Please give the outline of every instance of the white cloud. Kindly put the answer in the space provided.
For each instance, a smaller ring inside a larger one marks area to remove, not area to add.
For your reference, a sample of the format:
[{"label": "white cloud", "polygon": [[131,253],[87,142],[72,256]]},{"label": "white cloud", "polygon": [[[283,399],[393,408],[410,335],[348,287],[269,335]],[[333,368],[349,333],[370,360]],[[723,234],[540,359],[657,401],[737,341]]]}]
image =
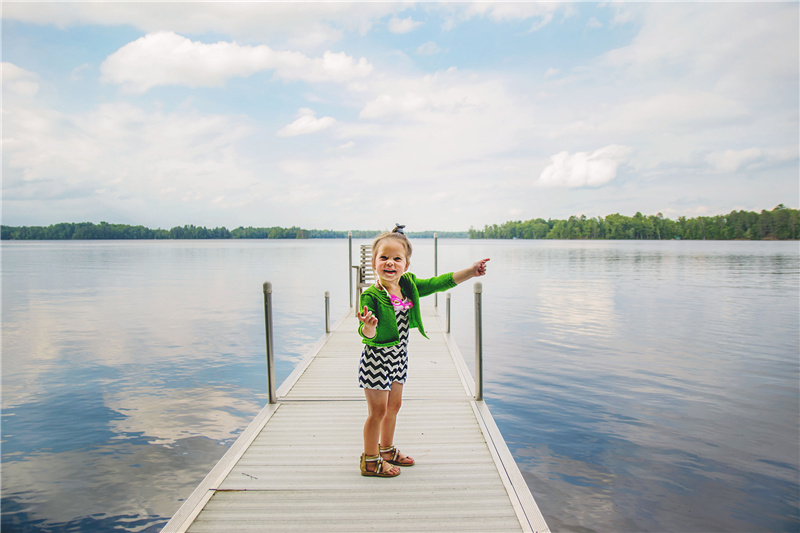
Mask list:
[{"label": "white cloud", "polygon": [[165,206],[190,201],[203,205],[222,195],[252,201],[254,173],[246,167],[250,161],[237,150],[238,143],[252,134],[252,126],[241,119],[201,113],[190,110],[170,113],[150,112],[129,104],[102,104],[86,114],[67,114],[45,109],[16,107],[6,112],[3,131],[4,157],[3,202],[35,201],[52,203],[49,211],[56,212],[55,206],[68,210],[82,202],[94,209],[103,204],[145,209],[150,201]]},{"label": "white cloud", "polygon": [[1,66],[2,70],[2,87],[19,95],[29,97],[33,96],[39,91],[39,77],[34,73],[21,68],[10,62],[2,62]]},{"label": "white cloud", "polygon": [[393,17],[389,20],[388,27],[389,31],[396,34],[403,34],[411,32],[416,28],[422,25],[422,22],[415,21],[411,18],[403,18]]},{"label": "white cloud", "polygon": [[357,62],[350,56],[343,52],[337,53],[326,51],[321,58],[309,59],[304,57],[297,63],[278,68],[277,75],[286,79],[298,79],[313,82],[323,82],[327,81],[344,82],[368,76],[373,68],[363,56]]},{"label": "white cloud", "polygon": [[797,5],[790,3],[743,2],[726,6],[721,10],[716,3],[692,3],[676,5],[671,3],[651,3],[637,13],[642,20],[642,28],[630,44],[604,54],[603,63],[606,67],[625,68],[630,76],[643,77],[660,76],[671,79],[672,83],[690,81],[696,86],[706,86],[727,94],[761,94],[773,91],[776,84],[786,86],[786,81],[798,79],[798,50]]},{"label": "white cloud", "polygon": [[694,91],[680,91],[655,94],[647,98],[624,103],[617,108],[618,116],[609,118],[610,123],[616,121],[632,129],[644,130],[652,128],[654,124],[658,124],[663,128],[693,128],[699,125],[714,126],[721,126],[745,120],[748,115],[746,108],[739,101],[714,93]]},{"label": "white cloud", "polygon": [[635,22],[638,17],[642,16],[642,10],[635,3],[627,2],[615,2],[615,3],[608,5],[613,11],[609,24],[612,28],[629,24]]},{"label": "white cloud", "polygon": [[575,14],[576,10],[570,6],[559,2],[472,2],[467,4],[437,5],[444,13],[445,22],[443,26],[445,30],[451,30],[461,23],[476,17],[487,18],[496,23],[521,20],[536,19],[528,31],[534,32],[552,22],[557,11],[562,10],[565,18]]},{"label": "white cloud", "polygon": [[[635,154],[627,163],[638,170],[634,179],[651,184],[668,176],[708,175],[709,166],[720,173],[723,168],[747,169],[751,178],[757,170],[785,161],[764,156],[758,161],[738,162],[745,154],[725,154],[727,148],[739,150],[753,146],[752,139],[759,139],[758,146],[781,145],[797,139],[797,25],[790,29],[786,19],[797,18],[797,5],[744,3],[721,4],[623,3],[624,15],[614,24],[635,21],[637,33],[632,42],[573,69],[542,80],[537,117],[539,128],[554,144],[568,141],[578,146],[603,146],[612,140],[635,148]],[[548,153],[555,153],[561,149],[555,145]],[[619,10],[620,3],[608,7]]]},{"label": "white cloud", "polygon": [[336,122],[334,118],[328,117],[316,118],[316,114],[312,109],[304,108],[299,110],[298,114],[299,116],[296,120],[279,130],[277,134],[280,137],[291,137],[319,132],[332,126]]},{"label": "white cloud", "polygon": [[[433,115],[444,117],[455,117],[461,114],[481,114],[491,109],[504,108],[511,104],[508,99],[513,97],[507,92],[504,80],[498,79],[485,79],[472,73],[462,73],[453,67],[444,71],[418,78],[396,78],[387,83],[373,84],[372,90],[379,94],[364,105],[358,118],[369,119],[399,119],[403,121],[425,119]],[[503,97],[507,102],[500,102]]]},{"label": "white cloud", "polygon": [[[657,136],[665,134],[687,136],[704,134],[710,130],[744,124],[751,119],[746,106],[740,101],[715,93],[696,91],[653,92],[642,95],[627,94],[621,99],[612,94],[600,98],[603,102],[603,106],[598,106],[588,99],[599,94],[605,89],[599,83],[589,91],[581,91],[571,97],[570,109],[559,111],[560,123],[556,122],[549,130],[549,135],[554,138],[579,135],[613,135],[617,138],[622,135],[653,134]],[[585,101],[581,103],[581,97],[586,97]]]},{"label": "white cloud", "polygon": [[708,155],[706,159],[716,170],[723,172],[734,172],[746,165],[752,163],[761,159],[764,154],[762,150],[758,148],[749,148],[744,150],[727,150],[719,152],[715,152]]},{"label": "white cloud", "polygon": [[197,42],[171,32],[159,32],[147,35],[124,46],[107,58],[101,66],[103,81],[119,84],[134,92],[144,92],[158,85],[187,85],[193,87],[220,87],[231,77],[246,77],[262,70],[274,70],[277,78],[318,82],[344,82],[369,75],[373,67],[362,57],[358,62],[344,53],[325,52],[322,58],[310,58],[301,53],[288,51],[275,51],[267,46],[242,46],[234,42],[219,42],[212,44]]},{"label": "white cloud", "polygon": [[419,46],[416,51],[417,55],[428,56],[435,55],[443,51],[441,49],[435,41],[429,41]]},{"label": "white cloud", "polygon": [[288,39],[287,43],[291,48],[310,49],[336,42],[343,38],[343,32],[340,30],[321,23],[311,24],[308,30],[298,35],[293,35]]},{"label": "white cloud", "polygon": [[71,73],[70,79],[73,81],[79,81],[84,79],[83,72],[87,71],[92,67],[87,63],[83,63],[83,64],[73,69]]},{"label": "white cloud", "polygon": [[706,156],[706,161],[715,171],[725,173],[735,173],[744,169],[760,168],[772,164],[780,164],[797,160],[798,154],[798,147],[764,148],[752,147],[741,150],[725,150],[712,152]]},{"label": "white cloud", "polygon": [[616,177],[619,166],[632,151],[629,147],[618,145],[609,145],[590,154],[586,152],[578,152],[572,155],[565,151],[556,154],[551,157],[551,164],[544,169],[539,178],[539,184],[546,186],[575,188],[580,187],[596,187],[608,183]]},{"label": "white cloud", "polygon": [[558,3],[538,2],[476,2],[468,5],[466,14],[470,17],[474,15],[484,16],[496,22],[504,22],[512,20],[525,20],[531,18],[539,18],[551,20],[554,12],[562,8]]},{"label": "white cloud", "polygon": [[413,93],[408,93],[401,95],[383,94],[374,99],[365,106],[360,113],[359,118],[374,119],[390,117],[401,115],[405,116],[424,109],[429,106],[430,102],[428,99],[421,95]]},{"label": "white cloud", "polygon": [[307,178],[313,175],[315,168],[314,162],[306,160],[296,159],[287,159],[279,162],[279,167],[282,172],[296,178]]},{"label": "white cloud", "polygon": [[552,22],[553,18],[553,13],[547,13],[541,17],[541,19],[533,23],[533,24],[528,31],[531,33],[535,32],[543,28]]},{"label": "white cloud", "polygon": [[475,16],[483,16],[497,23],[512,21],[535,19],[527,32],[532,33],[537,31],[552,23],[558,10],[562,12],[562,20],[566,19],[577,14],[577,10],[570,5],[557,2],[477,2],[467,5],[465,18],[471,18]]},{"label": "white cloud", "polygon": [[[347,180],[355,184],[347,190],[372,190],[377,178],[384,182],[399,180],[413,186],[424,186],[430,191],[413,210],[428,212],[424,217],[436,218],[442,209],[432,200],[439,195],[448,194],[450,210],[463,209],[463,218],[477,206],[480,210],[499,209],[505,214],[508,205],[498,199],[509,186],[515,186],[510,174],[502,169],[508,152],[519,149],[520,133],[530,126],[530,115],[504,82],[498,78],[489,79],[456,70],[448,70],[434,75],[415,78],[395,78],[383,81],[372,80],[371,91],[378,95],[363,107],[361,117],[376,122],[359,121],[337,127],[337,136],[344,141],[357,140],[357,151],[345,153],[339,152],[328,158],[320,160],[316,174],[327,176],[332,181]],[[381,210],[376,208],[368,216],[382,218]],[[524,161],[522,166],[529,169],[529,161]]]},{"label": "white cloud", "polygon": [[602,22],[600,22],[597,18],[593,17],[591,17],[589,21],[587,23],[587,28],[601,28],[604,26]]},{"label": "white cloud", "polygon": [[403,3],[373,2],[316,2],[312,8],[293,2],[57,2],[47,3],[47,10],[39,2],[5,2],[3,6],[3,19],[54,25],[62,29],[84,24],[110,26],[124,25],[136,28],[146,33],[154,33],[167,28],[177,33],[196,34],[210,33],[230,35],[234,38],[254,42],[301,42],[314,32],[313,40],[326,39],[329,43],[341,31],[355,31],[365,35],[376,21],[407,9]]},{"label": "white cloud", "polygon": [[[766,206],[797,197],[796,175],[788,187],[786,177],[797,165],[797,150],[782,157],[769,146],[790,145],[797,139],[796,7],[789,4],[653,4],[653,3],[598,6],[619,15],[596,15],[612,33],[615,25],[631,22],[623,35],[638,34],[616,51],[598,57],[596,49],[578,48],[568,61],[559,52],[548,52],[532,68],[518,68],[514,58],[531,51],[529,36],[518,34],[515,46],[496,55],[494,61],[476,64],[461,54],[457,44],[445,50],[452,65],[471,65],[463,69],[410,76],[431,66],[420,55],[441,53],[440,43],[467,43],[471,36],[457,33],[437,35],[429,23],[449,17],[472,26],[508,23],[516,32],[550,23],[555,41],[576,43],[586,28],[567,24],[555,27],[572,9],[560,3],[429,4],[423,10],[406,4],[314,4],[315,10],[292,3],[96,3],[51,4],[56,15],[11,3],[4,16],[25,10],[32,17],[57,23],[125,24],[143,29],[143,37],[112,54],[104,65],[103,79],[140,92],[165,84],[224,86],[231,78],[266,72],[277,80],[342,83],[317,85],[294,83],[272,100],[263,87],[263,75],[237,81],[231,91],[214,91],[195,105],[227,110],[228,117],[192,111],[192,91],[170,90],[171,97],[156,104],[145,96],[132,100],[144,106],[126,111],[114,104],[96,110],[91,118],[48,110],[25,114],[10,110],[17,128],[4,114],[4,194],[24,174],[30,186],[4,196],[4,211],[25,212],[27,207],[5,202],[24,189],[25,195],[87,195],[96,190],[97,203],[126,194],[134,200],[112,204],[134,211],[151,197],[161,213],[172,212],[167,198],[187,199],[185,210],[173,217],[204,211],[204,206],[252,202],[236,214],[244,224],[260,224],[268,212],[272,224],[309,224],[331,218],[345,226],[361,191],[372,191],[377,180],[397,179],[432,186],[422,203],[449,192],[448,205],[464,211],[447,223],[463,227],[503,221],[512,207],[524,197],[525,216],[562,216],[579,213],[578,205],[600,209],[596,214],[674,206],[675,189],[707,205],[716,193],[720,205],[757,182],[748,198],[768,198]],[[276,205],[269,181],[290,177],[293,184],[288,200],[300,198],[309,191],[326,192],[325,203],[309,205],[307,211]],[[389,19],[425,22],[425,38],[388,35]],[[41,93],[58,98],[64,81],[31,75]],[[90,70],[75,70],[89,88],[96,65],[93,55],[76,56],[73,66],[89,61]],[[437,221],[447,206],[414,206],[415,216]],[[137,137],[153,135],[176,153],[171,154]],[[385,53],[403,41],[402,50],[415,51],[414,57]],[[87,97],[128,99],[99,89]],[[347,195],[327,184],[353,181]],[[264,94],[270,105],[252,107],[252,98]],[[239,137],[216,139],[209,126],[222,136],[228,127]],[[219,35],[223,43],[202,43],[203,35]],[[637,169],[624,182],[617,177],[620,169]],[[360,7],[373,12],[349,23]],[[178,139],[159,137],[159,127],[176,134]],[[285,138],[325,131],[325,134],[302,137],[302,143]],[[213,146],[194,150],[207,137]],[[363,37],[373,24],[382,31]],[[536,195],[537,186],[557,187]],[[263,135],[252,135],[252,129],[263,125]],[[742,75],[756,62],[752,77]],[[237,102],[229,101],[234,93],[243,95]],[[336,54],[328,44],[337,40]]]}]

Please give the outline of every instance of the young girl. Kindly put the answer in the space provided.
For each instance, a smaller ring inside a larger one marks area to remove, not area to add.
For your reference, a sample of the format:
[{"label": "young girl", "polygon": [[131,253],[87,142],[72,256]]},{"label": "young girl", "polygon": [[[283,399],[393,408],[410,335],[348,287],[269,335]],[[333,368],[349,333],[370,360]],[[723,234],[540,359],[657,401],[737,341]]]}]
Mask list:
[{"label": "young girl", "polygon": [[359,384],[364,390],[368,406],[368,416],[364,426],[364,450],[360,462],[361,474],[365,476],[394,477],[400,474],[400,466],[412,466],[415,462],[412,458],[399,452],[393,445],[397,414],[401,406],[403,386],[406,380],[408,359],[407,348],[409,328],[416,328],[426,337],[419,307],[419,297],[448,290],[471,278],[485,275],[488,258],[474,263],[470,268],[428,279],[417,279],[415,275],[407,272],[412,251],[411,245],[399,224],[392,232],[382,234],[375,239],[372,248],[372,266],[378,280],[361,294],[359,313],[359,332],[365,344],[359,365]]}]

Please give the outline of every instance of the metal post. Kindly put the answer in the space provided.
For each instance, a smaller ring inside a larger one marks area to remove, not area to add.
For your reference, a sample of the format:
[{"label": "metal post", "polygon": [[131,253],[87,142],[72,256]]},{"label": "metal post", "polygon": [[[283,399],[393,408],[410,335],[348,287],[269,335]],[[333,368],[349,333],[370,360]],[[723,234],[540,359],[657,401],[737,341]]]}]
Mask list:
[{"label": "metal post", "polygon": [[[438,276],[438,233],[434,233],[434,276]],[[434,306],[438,308],[438,293],[435,293]]]},{"label": "metal post", "polygon": [[475,302],[475,353],[476,357],[475,368],[475,398],[478,402],[483,400],[483,364],[482,341],[482,285],[479,281],[474,284]]},{"label": "metal post", "polygon": [[325,332],[330,334],[330,295],[329,291],[325,291]]},{"label": "metal post", "polygon": [[349,265],[348,269],[349,285],[349,295],[350,307],[353,308],[353,284],[352,273],[353,269],[352,260],[352,231],[348,231],[348,250]]},{"label": "metal post", "polygon": [[270,404],[275,404],[277,400],[275,388],[274,365],[273,331],[272,316],[272,283],[267,281],[263,285],[265,312],[266,346],[267,368],[268,392]]},{"label": "metal post", "polygon": [[451,294],[452,293],[448,292],[445,294],[446,298],[446,333],[450,333],[451,317]]}]

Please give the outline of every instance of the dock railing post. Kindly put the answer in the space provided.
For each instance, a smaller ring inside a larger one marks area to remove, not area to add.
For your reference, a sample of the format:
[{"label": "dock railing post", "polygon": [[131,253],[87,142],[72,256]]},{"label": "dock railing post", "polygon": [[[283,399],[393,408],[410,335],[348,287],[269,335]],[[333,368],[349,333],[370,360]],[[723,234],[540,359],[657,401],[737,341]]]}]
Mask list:
[{"label": "dock railing post", "polygon": [[329,291],[325,291],[324,295],[325,297],[325,330],[326,334],[331,332],[330,331],[330,295]]},{"label": "dock railing post", "polygon": [[[438,233],[434,233],[434,276],[438,276]],[[435,293],[434,296],[435,297],[434,302],[434,307],[438,307],[438,293]]]},{"label": "dock railing post", "polygon": [[475,399],[478,401],[483,401],[483,364],[482,341],[482,285],[479,281],[474,284],[475,302],[475,354],[476,358],[475,363]]},{"label": "dock railing post", "polygon": [[451,296],[450,292],[445,293],[446,301],[446,333],[450,333],[451,317]]},{"label": "dock railing post", "polygon": [[275,385],[273,333],[272,308],[272,283],[268,281],[263,284],[265,312],[266,347],[267,367],[267,373],[269,404],[275,404],[277,400],[276,397]]},{"label": "dock railing post", "polygon": [[352,231],[348,231],[348,252],[349,264],[348,268],[349,286],[349,296],[350,308],[354,307],[353,306],[353,278],[352,273],[353,269],[352,260]]}]

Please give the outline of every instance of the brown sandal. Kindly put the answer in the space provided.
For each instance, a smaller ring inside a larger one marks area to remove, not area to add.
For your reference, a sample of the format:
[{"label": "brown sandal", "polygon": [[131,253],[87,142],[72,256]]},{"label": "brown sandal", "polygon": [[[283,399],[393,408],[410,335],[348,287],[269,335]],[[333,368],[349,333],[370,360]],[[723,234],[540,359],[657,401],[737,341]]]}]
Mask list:
[{"label": "brown sandal", "polygon": [[[360,462],[361,476],[388,477],[396,477],[402,472],[398,469],[396,473],[391,473],[391,471],[383,472],[383,466],[384,460],[378,455],[369,456],[365,454],[362,454]],[[368,470],[366,466],[367,462],[375,463],[375,470]]]},{"label": "brown sandal", "polygon": [[385,459],[385,461],[393,465],[402,467],[409,466],[414,466],[415,462],[413,458],[406,456],[404,463],[399,460],[400,452],[393,446],[388,447],[379,447],[381,457],[386,453],[391,453],[393,454],[391,459]]}]

